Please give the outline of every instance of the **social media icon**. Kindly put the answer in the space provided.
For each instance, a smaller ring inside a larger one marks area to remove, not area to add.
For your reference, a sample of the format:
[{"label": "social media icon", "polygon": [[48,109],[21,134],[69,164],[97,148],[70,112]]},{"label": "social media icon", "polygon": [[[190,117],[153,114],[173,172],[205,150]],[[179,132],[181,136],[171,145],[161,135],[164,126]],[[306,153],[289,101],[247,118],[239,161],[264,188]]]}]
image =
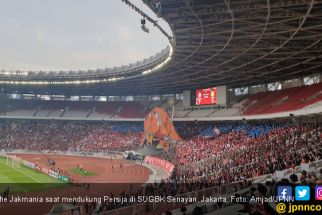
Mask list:
[{"label": "social media icon", "polygon": [[283,201],[291,201],[292,199],[292,187],[290,186],[278,186],[277,199]]},{"label": "social media icon", "polygon": [[316,186],[315,189],[315,199],[318,200],[322,200],[322,186]]},{"label": "social media icon", "polygon": [[295,200],[298,201],[309,201],[310,199],[310,187],[308,186],[296,186],[295,191]]}]

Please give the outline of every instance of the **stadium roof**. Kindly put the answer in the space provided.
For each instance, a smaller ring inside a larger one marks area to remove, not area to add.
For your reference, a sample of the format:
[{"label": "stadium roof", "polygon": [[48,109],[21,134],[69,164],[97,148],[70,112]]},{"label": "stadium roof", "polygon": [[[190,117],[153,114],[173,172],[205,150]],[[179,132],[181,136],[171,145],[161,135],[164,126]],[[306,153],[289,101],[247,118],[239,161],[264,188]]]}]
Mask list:
[{"label": "stadium roof", "polygon": [[[161,69],[155,72],[141,72],[155,67],[160,60],[144,66],[143,70],[120,70],[121,74],[104,71],[100,74],[79,72],[70,76],[57,74],[53,76],[34,74],[29,74],[14,76],[0,74],[0,80],[3,93],[12,91],[57,94],[108,95],[134,95],[172,93],[181,92],[185,89],[199,88],[222,85],[228,85],[232,87],[246,86],[283,80],[321,72],[322,62],[322,1],[312,0],[268,0],[264,1],[228,0],[143,0],[149,7],[168,22],[173,31],[174,38],[172,42],[173,48],[173,54],[171,58],[172,49],[168,48],[161,54],[162,60],[169,60]],[[90,82],[86,84],[34,84],[4,84],[4,80],[9,81],[50,81],[59,83],[59,80],[81,80],[90,77],[109,80],[105,82]]]}]

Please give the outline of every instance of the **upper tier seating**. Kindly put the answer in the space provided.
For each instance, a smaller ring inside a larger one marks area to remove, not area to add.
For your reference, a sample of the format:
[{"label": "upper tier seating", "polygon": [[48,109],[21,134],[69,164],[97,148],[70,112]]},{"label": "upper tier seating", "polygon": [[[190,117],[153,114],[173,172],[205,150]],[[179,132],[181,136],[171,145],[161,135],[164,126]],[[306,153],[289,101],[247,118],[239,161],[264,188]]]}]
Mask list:
[{"label": "upper tier seating", "polygon": [[144,118],[144,117],[149,109],[145,109],[143,105],[137,102],[107,102],[85,101],[54,101],[32,100],[4,100],[0,107],[0,115],[8,116],[35,117],[46,117],[53,118],[60,117],[91,118],[113,118],[111,117],[120,118]]},{"label": "upper tier seating", "polygon": [[137,102],[133,102],[125,103],[124,102],[120,104],[120,106],[121,108],[119,113],[118,114],[119,117],[124,118],[143,118],[145,117],[145,113],[143,112],[144,108],[145,107],[141,104]]},{"label": "upper tier seating", "polygon": [[[60,118],[77,118],[100,119],[123,118],[144,118],[154,107],[163,107],[166,111],[171,112],[172,108],[168,106],[167,99],[155,101],[150,101],[146,100],[141,102],[133,101],[111,101],[107,102],[89,101],[62,101],[54,100],[48,101],[40,100],[4,99],[0,101],[0,116],[19,117],[37,117]],[[231,104],[230,108],[217,107],[213,106],[205,107],[201,106],[197,107],[184,107],[183,100],[174,100],[174,118],[192,118],[223,117],[246,115],[257,115],[299,110],[308,107],[316,107],[322,99],[322,82],[314,85],[289,88],[275,91],[262,92],[249,96],[245,99],[237,103]]]},{"label": "upper tier seating", "polygon": [[297,110],[305,107],[306,106],[310,105],[322,100],[322,83],[318,83],[313,85],[290,88],[271,92],[262,92],[251,96],[245,100],[244,105],[244,111],[245,115],[267,114],[281,112]]}]

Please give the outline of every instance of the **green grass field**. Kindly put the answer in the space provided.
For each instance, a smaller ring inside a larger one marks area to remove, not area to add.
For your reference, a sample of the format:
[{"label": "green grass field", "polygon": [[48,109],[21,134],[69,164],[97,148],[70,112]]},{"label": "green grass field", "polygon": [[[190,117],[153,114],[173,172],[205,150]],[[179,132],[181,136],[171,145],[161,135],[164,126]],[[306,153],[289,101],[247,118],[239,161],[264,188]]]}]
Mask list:
[{"label": "green grass field", "polygon": [[6,164],[6,158],[0,157],[0,194],[9,186],[11,192],[25,192],[36,191],[47,190],[61,187],[70,186],[66,183],[58,180],[54,178],[29,168],[22,165],[18,168],[12,168]]},{"label": "green grass field", "polygon": [[77,168],[73,168],[68,171],[75,174],[78,174],[84,176],[93,176],[97,175],[97,173],[89,171],[82,169],[84,170],[81,170]]}]

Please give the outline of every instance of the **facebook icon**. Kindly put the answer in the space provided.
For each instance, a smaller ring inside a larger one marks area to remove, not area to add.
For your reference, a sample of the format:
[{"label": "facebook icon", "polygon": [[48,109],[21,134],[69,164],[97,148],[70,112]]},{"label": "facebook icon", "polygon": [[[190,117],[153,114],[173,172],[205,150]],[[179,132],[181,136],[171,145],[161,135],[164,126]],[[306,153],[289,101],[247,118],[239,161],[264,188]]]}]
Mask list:
[{"label": "facebook icon", "polygon": [[291,201],[292,199],[292,187],[290,186],[278,186],[277,198],[278,200],[287,201]]}]

